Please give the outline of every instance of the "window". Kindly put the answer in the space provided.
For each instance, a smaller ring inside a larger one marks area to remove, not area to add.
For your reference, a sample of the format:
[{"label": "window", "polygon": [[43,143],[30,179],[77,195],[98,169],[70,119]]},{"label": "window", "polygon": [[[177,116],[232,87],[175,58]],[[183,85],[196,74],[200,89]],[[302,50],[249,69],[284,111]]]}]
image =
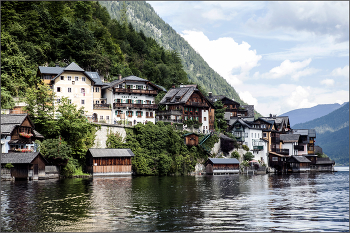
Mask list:
[{"label": "window", "polygon": [[72,85],[75,85],[75,81],[72,81]]},{"label": "window", "polygon": [[109,116],[106,116],[106,120],[109,120]]},{"label": "window", "polygon": [[255,134],[255,139],[256,137],[256,132]]},{"label": "window", "polygon": [[103,116],[100,116],[100,120],[103,120]]},{"label": "window", "polygon": [[263,137],[266,137],[266,133],[263,133]]},{"label": "window", "polygon": [[70,99],[68,99],[68,103],[71,104],[72,102],[72,100]]},{"label": "window", "polygon": [[68,76],[68,81],[71,81],[71,76]]},{"label": "window", "polygon": [[245,138],[248,138],[248,133],[245,133]]},{"label": "window", "polygon": [[61,88],[59,87],[57,87],[57,92],[61,92]]},{"label": "window", "polygon": [[81,100],[81,104],[85,104],[85,100]]},{"label": "window", "polygon": [[81,88],[81,92],[83,95],[84,97],[85,95],[85,88]]},{"label": "window", "polygon": [[96,104],[99,104],[99,100],[96,100]]},{"label": "window", "polygon": [[272,157],[272,161],[278,161],[278,157]]},{"label": "window", "polygon": [[142,86],[140,85],[135,86],[137,87],[137,89],[141,90],[142,88]]},{"label": "window", "polygon": [[75,81],[78,81],[79,79],[79,77],[75,77]]},{"label": "window", "polygon": [[138,117],[142,117],[143,116],[143,112],[142,111],[138,111],[136,112],[137,116]]},{"label": "window", "polygon": [[62,99],[57,99],[57,103],[60,103],[60,100]]},{"label": "window", "polygon": [[148,119],[149,115],[149,112],[146,112],[146,116]]},{"label": "window", "polygon": [[62,76],[61,75],[60,80],[64,80],[64,76]]},{"label": "window", "polygon": [[251,133],[251,137],[253,138],[253,133]]},{"label": "window", "polygon": [[69,92],[71,92],[71,88],[69,86],[68,91]]},{"label": "window", "polygon": [[95,92],[99,92],[100,90],[100,88],[99,87],[95,87]]},{"label": "window", "polygon": [[85,77],[84,77],[82,77],[82,81],[84,81],[85,83],[86,79]]},{"label": "window", "polygon": [[150,117],[153,117],[153,112],[150,112]]},{"label": "window", "polygon": [[206,117],[204,117],[204,121],[206,121]]}]

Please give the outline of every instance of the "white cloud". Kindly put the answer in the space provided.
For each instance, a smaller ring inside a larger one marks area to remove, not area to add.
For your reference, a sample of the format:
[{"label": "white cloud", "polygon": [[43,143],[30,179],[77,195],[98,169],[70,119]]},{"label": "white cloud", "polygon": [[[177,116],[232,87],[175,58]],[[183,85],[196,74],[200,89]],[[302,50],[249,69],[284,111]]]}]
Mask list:
[{"label": "white cloud", "polygon": [[243,92],[239,92],[239,95],[241,99],[245,102],[250,105],[254,105],[255,107],[258,106],[258,100],[252,96],[252,95],[249,91],[245,91]]},{"label": "white cloud", "polygon": [[334,84],[334,80],[332,79],[325,79],[320,82],[320,83],[327,86],[333,86]]},{"label": "white cloud", "polygon": [[336,76],[342,76],[349,77],[349,67],[348,65],[343,68],[340,68],[340,67],[333,70],[331,74],[331,75]]},{"label": "white cloud", "polygon": [[211,40],[202,32],[185,30],[181,36],[197,51],[208,64],[212,68],[228,81],[232,85],[237,85],[241,84],[243,80],[249,76],[249,71],[253,68],[257,66],[261,56],[256,54],[256,50],[251,50],[249,45],[246,41],[239,44],[229,37],[220,38],[216,40]]},{"label": "white cloud", "polygon": [[311,58],[305,60],[300,62],[301,61],[291,62],[290,60],[286,60],[281,63],[281,65],[273,68],[268,72],[261,75],[257,72],[254,73],[253,77],[258,78],[260,77],[270,79],[276,79],[281,78],[287,76],[291,76],[292,79],[296,81],[301,77],[303,76],[307,76],[315,73],[319,71],[318,69],[312,68],[305,68],[310,65],[311,59]]}]

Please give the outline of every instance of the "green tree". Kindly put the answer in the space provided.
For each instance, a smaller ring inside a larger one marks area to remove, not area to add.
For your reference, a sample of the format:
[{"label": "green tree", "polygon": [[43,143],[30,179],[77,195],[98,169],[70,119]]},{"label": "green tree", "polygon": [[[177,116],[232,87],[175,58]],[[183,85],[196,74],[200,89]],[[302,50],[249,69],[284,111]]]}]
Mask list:
[{"label": "green tree", "polygon": [[215,119],[214,126],[216,125],[215,131],[216,130],[221,132],[225,132],[227,128],[227,123],[224,117],[225,111],[226,109],[221,101],[222,100],[219,100],[215,102],[214,105],[216,107],[215,112]]},{"label": "green tree", "polygon": [[237,152],[239,151],[234,151],[231,153],[231,157],[234,158],[239,159],[240,157],[239,153]]},{"label": "green tree", "polygon": [[124,148],[123,137],[119,134],[121,133],[115,132],[117,133],[108,133],[107,136],[106,144],[106,148]]},{"label": "green tree", "polygon": [[251,161],[254,157],[254,155],[250,152],[248,152],[243,155],[243,159],[246,161]]}]

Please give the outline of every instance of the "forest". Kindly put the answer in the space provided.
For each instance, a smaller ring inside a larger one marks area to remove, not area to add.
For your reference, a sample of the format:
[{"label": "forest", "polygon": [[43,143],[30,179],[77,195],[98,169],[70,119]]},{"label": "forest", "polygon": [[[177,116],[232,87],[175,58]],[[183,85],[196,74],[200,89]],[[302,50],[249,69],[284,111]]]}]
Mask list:
[{"label": "forest", "polygon": [[34,2],[24,1],[7,1],[1,3],[1,20],[2,24],[1,31],[1,61],[1,102],[2,108],[11,108],[14,104],[13,97],[24,97],[27,89],[37,85],[39,79],[36,74],[38,66],[55,66],[56,62],[62,67],[74,62],[87,71],[97,71],[109,81],[115,80],[117,74],[122,74],[123,77],[134,75],[151,81],[168,89],[173,85],[186,84],[191,83],[183,67],[179,54],[174,50],[166,50],[153,39],[145,36],[142,31],[138,32],[133,28],[132,24],[127,22],[126,16],[122,21],[111,19],[107,10],[97,2],[89,1],[72,1],[68,2],[56,1],[38,1]]},{"label": "forest", "polygon": [[[126,8],[122,9],[123,17],[119,21],[110,17],[108,11],[97,2],[87,1],[39,1],[35,2],[23,1],[7,1],[1,3],[1,51],[1,107],[10,109],[15,105],[14,96],[27,103],[26,109],[35,124],[36,130],[44,136],[45,140],[37,143],[41,152],[48,160],[52,164],[63,166],[63,175],[68,176],[81,173],[85,162],[86,151],[93,146],[95,132],[99,129],[98,125],[90,124],[82,115],[84,109],[78,109],[73,105],[69,104],[67,99],[62,99],[56,110],[50,102],[56,95],[46,86],[41,84],[41,80],[37,75],[38,66],[54,66],[58,63],[62,67],[74,62],[87,71],[97,71],[109,81],[114,80],[119,73],[124,77],[132,75],[147,79],[168,89],[174,84],[191,84],[184,69],[179,54],[174,50],[166,50],[153,39],[145,36],[142,31],[137,32],[126,18]],[[133,159],[134,168],[138,174],[148,175],[185,174],[193,170],[197,159],[204,159],[207,155],[199,148],[190,149],[183,145],[183,140],[180,132],[176,132],[171,126],[159,125],[139,125],[128,131],[127,143],[122,146],[129,146],[137,156]],[[149,134],[159,135],[158,140],[153,139]],[[117,147],[111,138],[110,147]],[[58,118],[53,117],[55,111],[59,114]]]}]

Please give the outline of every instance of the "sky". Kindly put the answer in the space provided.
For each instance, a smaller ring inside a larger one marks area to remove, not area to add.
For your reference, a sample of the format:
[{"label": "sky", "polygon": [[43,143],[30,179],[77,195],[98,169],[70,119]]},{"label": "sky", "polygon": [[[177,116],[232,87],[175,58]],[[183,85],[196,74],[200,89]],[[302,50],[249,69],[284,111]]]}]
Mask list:
[{"label": "sky", "polygon": [[147,1],[154,9],[159,16],[187,41],[202,58],[233,87],[240,96],[242,100],[249,104],[253,104],[256,110],[263,115],[275,114],[279,115],[295,109],[312,107],[321,104],[345,103],[349,101],[349,1],[343,1],[304,1],[300,2],[274,1],[265,2],[261,1],[250,2],[246,1]]}]

